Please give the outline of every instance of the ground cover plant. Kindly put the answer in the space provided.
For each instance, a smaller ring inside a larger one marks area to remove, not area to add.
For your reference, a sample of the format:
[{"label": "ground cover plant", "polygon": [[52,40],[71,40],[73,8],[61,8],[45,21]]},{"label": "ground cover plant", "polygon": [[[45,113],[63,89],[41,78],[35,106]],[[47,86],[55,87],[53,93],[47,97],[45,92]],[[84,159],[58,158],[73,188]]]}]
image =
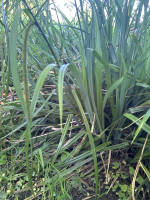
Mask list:
[{"label": "ground cover plant", "polygon": [[[150,52],[150,18],[149,1],[143,0],[138,1],[134,0],[100,0],[74,1],[71,5],[76,11],[74,18],[70,20],[54,1],[36,0],[32,1],[18,0],[10,1],[6,0],[1,3],[0,50],[0,72],[1,77],[0,124],[0,166],[1,170],[0,175],[0,199],[71,199],[76,198],[93,199],[101,199],[112,193],[114,199],[150,199],[149,189],[150,171],[149,167],[150,141],[148,137],[150,132],[149,112],[150,107],[149,96],[150,73],[149,69],[150,60],[149,56]],[[73,194],[73,191],[79,191],[79,195]],[[54,12],[57,20],[52,17]]]}]

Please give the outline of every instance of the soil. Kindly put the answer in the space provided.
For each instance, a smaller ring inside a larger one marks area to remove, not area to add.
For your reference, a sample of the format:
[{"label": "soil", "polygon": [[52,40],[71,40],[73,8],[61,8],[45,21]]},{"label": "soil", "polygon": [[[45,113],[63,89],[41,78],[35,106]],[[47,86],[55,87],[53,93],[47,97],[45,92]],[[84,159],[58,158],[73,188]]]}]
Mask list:
[{"label": "soil", "polygon": [[[89,195],[89,196],[86,195],[81,193],[78,191],[74,190],[72,193],[73,200],[95,200],[95,193],[89,193],[88,191]],[[114,193],[113,195],[110,191],[110,193],[107,194],[109,195],[104,195],[98,198],[98,200],[118,200],[118,195],[117,197]]]},{"label": "soil", "polygon": [[[89,192],[87,189],[87,194],[86,194],[84,189],[84,194],[83,192],[76,189],[73,189],[71,193],[72,199],[73,200],[95,200],[95,193],[93,192]],[[113,193],[109,192],[108,195],[104,195],[98,198],[98,200],[118,200],[118,196],[117,196]],[[25,192],[21,193],[20,198],[19,196],[18,200],[25,200],[26,198],[31,196],[31,192],[27,191],[29,192]],[[39,196],[39,197],[34,198],[33,200],[40,200],[43,198]]]}]

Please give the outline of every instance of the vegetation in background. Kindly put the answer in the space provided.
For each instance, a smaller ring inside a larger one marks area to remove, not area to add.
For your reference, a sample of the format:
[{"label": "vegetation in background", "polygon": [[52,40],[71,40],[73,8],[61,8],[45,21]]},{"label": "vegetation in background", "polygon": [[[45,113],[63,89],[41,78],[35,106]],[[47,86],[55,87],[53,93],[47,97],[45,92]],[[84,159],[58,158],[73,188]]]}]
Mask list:
[{"label": "vegetation in background", "polygon": [[[132,0],[101,0],[73,1],[72,6],[77,10],[74,19],[68,19],[62,9],[57,7],[54,1],[44,1],[40,0],[27,1],[23,0],[17,1],[7,1],[1,3],[0,50],[0,73],[1,79],[0,124],[0,165],[1,169],[0,178],[1,183],[0,192],[0,199],[19,198],[26,194],[28,198],[51,199],[72,199],[71,193],[73,189],[80,190],[88,196],[92,194],[96,200],[111,191],[115,192],[121,199],[141,199],[148,195],[150,199],[149,188],[150,172],[149,158],[150,152],[149,143],[150,123],[149,119],[150,109],[149,93],[150,83],[150,37],[149,20],[150,12],[147,0],[136,1]],[[93,186],[88,186],[94,190],[95,194],[89,193],[81,187],[81,183],[88,187],[87,179],[90,177]],[[53,20],[52,11],[56,13],[57,21]]]}]

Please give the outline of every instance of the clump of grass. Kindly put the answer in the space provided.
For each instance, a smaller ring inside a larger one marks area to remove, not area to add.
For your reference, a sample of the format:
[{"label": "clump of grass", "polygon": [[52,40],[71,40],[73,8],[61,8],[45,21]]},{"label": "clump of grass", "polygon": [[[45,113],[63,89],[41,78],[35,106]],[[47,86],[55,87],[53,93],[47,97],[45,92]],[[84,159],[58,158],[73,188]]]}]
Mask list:
[{"label": "clump of grass", "polygon": [[[63,185],[66,179],[70,177],[70,173],[74,173],[84,164],[94,161],[95,189],[95,199],[100,192],[98,173],[99,152],[127,148],[131,150],[130,144],[135,144],[133,160],[128,163],[138,163],[132,186],[132,194],[134,200],[134,183],[140,164],[145,174],[145,179],[150,177],[149,172],[149,163],[148,159],[149,151],[148,145],[149,141],[147,133],[149,134],[149,22],[149,10],[147,1],[141,1],[136,5],[136,0],[124,1],[100,1],[96,0],[88,1],[88,8],[84,1],[75,2],[76,15],[73,21],[69,20],[61,10],[54,4],[56,13],[61,15],[63,21],[55,22],[52,17],[48,1],[35,1],[30,4],[25,1],[14,1],[10,3],[6,0],[2,6],[3,13],[2,32],[0,39],[1,49],[1,93],[5,91],[5,98],[1,100],[1,153],[0,162],[2,167],[6,166],[2,172],[1,176],[4,185],[1,189],[2,194],[6,194],[5,188],[11,187],[10,193],[17,191],[16,181],[29,179],[24,184],[26,189],[30,186],[33,195],[35,195],[35,183],[40,189],[41,194],[45,199],[49,195],[53,196],[57,187],[61,187],[62,194],[61,198],[71,198]],[[8,101],[8,94],[12,96],[13,101]],[[41,178],[37,185],[36,177]],[[12,21],[12,12],[16,13]],[[136,131],[135,123],[140,127]],[[8,179],[2,174],[8,174]],[[3,38],[5,27],[5,41]],[[45,194],[44,190],[50,192]],[[41,189],[43,184],[45,188]],[[109,168],[108,163],[107,174]]]}]

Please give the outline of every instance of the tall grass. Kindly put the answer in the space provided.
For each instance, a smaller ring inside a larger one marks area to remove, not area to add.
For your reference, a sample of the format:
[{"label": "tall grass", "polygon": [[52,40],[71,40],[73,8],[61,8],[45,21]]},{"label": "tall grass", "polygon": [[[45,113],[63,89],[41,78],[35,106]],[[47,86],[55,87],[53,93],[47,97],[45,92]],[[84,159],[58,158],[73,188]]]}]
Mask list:
[{"label": "tall grass", "polygon": [[[146,144],[148,140],[145,133],[149,133],[149,52],[149,16],[148,1],[123,0],[97,1],[99,0],[87,1],[89,7],[86,7],[85,1],[73,2],[77,14],[71,22],[53,2],[56,13],[62,16],[62,22],[53,20],[48,1],[14,1],[10,3],[6,1],[2,5],[3,15],[1,41],[1,93],[5,91],[5,98],[1,100],[1,123],[1,145],[2,155],[6,156],[1,166],[7,165],[5,173],[10,176],[9,181],[14,182],[15,178],[21,176],[22,171],[27,173],[31,191],[35,196],[33,185],[36,181],[33,172],[41,179],[45,177],[43,196],[45,191],[49,191],[50,198],[54,198],[50,183],[55,187],[69,177],[71,172],[75,172],[83,165],[93,160],[95,173],[95,198],[102,192],[98,190],[100,183],[98,176],[98,152],[125,148],[129,148],[132,143],[143,149],[135,148],[136,154],[132,162],[136,162],[143,156],[146,160],[149,153],[149,149]],[[137,163],[137,167],[140,163],[145,173],[149,179],[149,160]],[[7,92],[17,99],[9,103]],[[140,127],[134,132],[135,123]],[[13,170],[11,177],[7,170],[11,169]],[[134,197],[134,179],[133,181],[133,199]],[[131,119],[134,124],[130,129]],[[38,186],[44,185],[41,180]],[[123,130],[127,129],[128,136]],[[16,191],[12,187],[12,192]],[[13,17],[12,12],[16,13]]]}]

